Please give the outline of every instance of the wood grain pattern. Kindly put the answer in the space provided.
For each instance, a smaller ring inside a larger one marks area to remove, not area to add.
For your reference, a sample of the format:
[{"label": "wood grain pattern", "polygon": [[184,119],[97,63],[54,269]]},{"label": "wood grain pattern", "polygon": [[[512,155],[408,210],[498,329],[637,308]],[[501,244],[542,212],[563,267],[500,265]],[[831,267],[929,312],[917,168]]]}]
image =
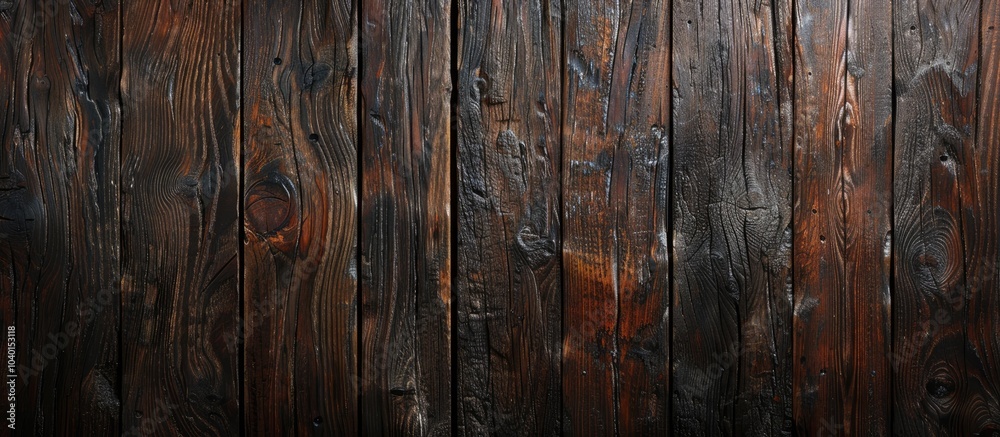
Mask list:
[{"label": "wood grain pattern", "polygon": [[1000,29],[1000,3],[985,1],[981,5],[979,55],[979,83],[977,99],[978,112],[976,148],[967,149],[963,159],[967,167],[963,189],[965,254],[968,285],[968,323],[966,327],[966,337],[970,344],[967,348],[971,363],[975,363],[966,383],[972,395],[969,400],[969,414],[959,419],[968,421],[966,429],[978,435],[1000,435],[1000,333],[1000,271],[997,264],[1000,260],[1000,248],[996,236],[1000,234],[1000,219],[996,213],[1000,208],[1000,166]]},{"label": "wood grain pattern", "polygon": [[122,249],[124,264],[122,300],[122,432],[158,435],[231,435],[240,431],[239,354],[226,346],[225,335],[239,328],[239,207],[240,105],[240,2],[186,2],[142,0],[123,3],[123,26],[121,91],[123,108],[122,159]]},{"label": "wood grain pattern", "polygon": [[774,24],[777,11],[770,2],[677,0],[673,1],[674,54],[674,203],[674,307],[672,352],[674,431],[680,435],[745,433],[776,435],[790,432],[790,321],[791,177],[791,150],[782,135],[779,93],[782,70],[777,62]]},{"label": "wood grain pattern", "polygon": [[367,0],[362,3],[361,152],[362,189],[361,242],[362,346],[361,378],[362,432],[366,434],[417,435],[447,435],[452,431],[451,312],[451,103],[451,5],[447,1]]},{"label": "wood grain pattern", "polygon": [[[892,188],[893,121],[892,60],[884,54],[892,52],[892,2],[885,0],[852,0],[848,12],[846,52],[845,92],[839,137],[842,156],[844,243],[846,294],[829,302],[838,302],[835,319],[825,321],[839,328],[839,345],[829,373],[843,388],[845,407],[842,428],[832,421],[820,422],[829,434],[888,435],[891,429],[891,289],[893,205]],[[806,341],[798,352],[807,353],[813,350]],[[798,214],[811,214],[802,202]]]},{"label": "wood grain pattern", "polygon": [[458,183],[457,275],[455,279],[456,337],[457,433],[464,435],[486,435],[500,430],[515,435],[556,435],[561,429],[561,297],[559,160],[561,156],[561,75],[560,2],[547,0],[491,2],[468,0],[458,3],[457,83]]},{"label": "wood grain pattern", "polygon": [[73,1],[48,10],[36,2],[21,1],[0,3],[0,83],[0,114],[4,123],[0,131],[4,151],[0,160],[0,232],[5,243],[0,251],[0,262],[4,267],[0,281],[5,303],[2,324],[16,327],[18,376],[15,381],[17,430],[25,435],[117,434],[119,428],[118,295],[119,266],[118,197],[120,107],[117,94],[119,37],[117,5]]},{"label": "wood grain pattern", "polygon": [[886,435],[889,431],[890,275],[892,196],[891,191],[892,111],[891,64],[884,54],[891,51],[891,3],[883,1],[801,1],[796,4],[797,23],[796,116],[795,278],[794,415],[797,431],[803,435],[832,434]]},{"label": "wood grain pattern", "polygon": [[0,322],[15,368],[0,405],[15,404],[15,431],[4,414],[0,435],[993,435],[1000,433],[1000,3],[993,0],[216,0],[0,0]]},{"label": "wood grain pattern", "polygon": [[564,279],[563,378],[564,432],[572,435],[665,434],[669,425],[669,281],[668,202],[670,190],[669,143],[670,104],[667,86],[670,72],[669,4],[662,2],[582,2],[567,2],[564,26],[565,88],[563,139],[563,237]]},{"label": "wood grain pattern", "polygon": [[973,201],[980,186],[975,185],[976,153],[976,101],[980,2],[954,1],[908,0],[895,5],[894,14],[896,91],[895,224],[894,360],[896,368],[894,407],[894,432],[904,435],[972,434],[980,430],[987,399],[981,385],[984,370],[967,336],[970,291],[970,273],[975,274],[980,266],[965,264],[965,252],[979,243],[964,240],[968,233],[974,235],[976,223],[963,220],[967,214],[979,215],[979,206]]},{"label": "wood grain pattern", "polygon": [[350,1],[332,3],[306,0],[278,2],[248,2],[245,16],[245,72],[244,88],[246,145],[243,204],[245,220],[244,332],[229,342],[245,339],[245,371],[246,431],[253,435],[270,435],[276,430],[292,431],[296,434],[351,435],[358,432],[357,341],[356,273],[357,199],[356,93],[357,61],[356,5]]}]

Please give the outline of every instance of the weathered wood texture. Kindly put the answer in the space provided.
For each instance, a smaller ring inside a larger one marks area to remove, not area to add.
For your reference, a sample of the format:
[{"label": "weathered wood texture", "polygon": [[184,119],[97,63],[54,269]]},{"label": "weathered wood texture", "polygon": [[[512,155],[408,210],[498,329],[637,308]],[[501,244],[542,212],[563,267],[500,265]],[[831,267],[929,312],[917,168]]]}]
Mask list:
[{"label": "weathered wood texture", "polygon": [[1000,111],[1000,12],[1000,2],[983,1],[980,18],[978,112],[976,146],[964,154],[968,192],[963,191],[965,231],[965,260],[967,267],[969,298],[969,320],[966,326],[967,352],[975,364],[967,378],[966,386],[970,388],[970,392],[963,392],[961,396],[968,396],[969,413],[958,416],[958,420],[966,421],[965,431],[981,435],[1000,435],[1000,309],[1000,271],[997,266],[1000,261],[1000,218],[997,213],[1000,208]]},{"label": "weathered wood texture", "polygon": [[275,430],[295,430],[294,434],[351,435],[358,432],[357,341],[357,243],[358,180],[356,143],[357,5],[350,1],[330,2],[303,0],[276,2],[247,2],[244,17],[244,102],[246,142],[243,205],[245,230],[244,313],[243,332],[226,339],[231,349],[245,340],[245,406],[247,435],[272,435]]},{"label": "weathered wood texture", "polygon": [[617,2],[586,1],[565,3],[564,29],[565,87],[562,166],[564,290],[563,301],[563,375],[564,432],[575,435],[664,434],[669,424],[669,255],[668,228],[670,183],[669,144],[670,7],[667,2]]},{"label": "weathered wood texture", "polygon": [[561,430],[561,384],[560,371],[562,332],[559,175],[562,80],[560,2],[547,0],[493,2],[467,0],[457,3],[457,81],[458,185],[457,272],[454,289],[457,312],[455,353],[457,432],[464,435],[486,435],[501,430],[517,435],[555,435]]},{"label": "weathered wood texture", "polygon": [[17,430],[24,435],[116,434],[119,429],[118,285],[119,277],[119,134],[120,110],[118,95],[119,10],[116,4],[73,3],[73,7],[47,8],[39,2],[19,1],[0,3],[0,79],[3,83],[0,99],[2,154],[0,161],[0,229],[4,243],[0,252],[3,268],[0,288],[4,297],[3,325],[16,327],[18,367],[15,381]]},{"label": "weathered wood texture", "polygon": [[892,200],[892,104],[891,61],[885,54],[891,52],[891,3],[887,1],[845,1],[813,0],[796,2],[795,149],[795,259],[794,382],[794,418],[797,432],[803,435],[830,434],[884,435],[889,433],[890,378],[890,275]]},{"label": "weathered wood texture", "polygon": [[239,203],[240,157],[240,2],[180,2],[141,0],[122,2],[122,59],[121,94],[123,111],[121,193],[123,279],[122,284],[122,431],[158,435],[230,435],[240,432],[239,353],[226,345],[226,334],[238,331],[240,310]]},{"label": "weathered wood texture", "polygon": [[360,233],[362,316],[361,408],[363,434],[421,435],[446,435],[452,431],[451,308],[451,68],[451,4],[445,1],[365,0],[361,8],[361,137],[362,204]]},{"label": "weathered wood texture", "polygon": [[674,432],[684,436],[702,433],[728,435],[738,432],[775,436],[790,431],[791,401],[791,290],[790,286],[791,216],[791,152],[780,117],[783,66],[778,63],[774,23],[779,12],[770,2],[675,0],[673,4],[673,75],[674,97],[673,240],[674,270],[672,366]]},{"label": "weathered wood texture", "polygon": [[[897,374],[894,387],[895,432],[902,435],[987,435],[999,431],[996,356],[997,332],[984,332],[997,308],[985,311],[981,305],[995,302],[996,284],[996,155],[995,145],[977,141],[977,92],[979,80],[980,9],[992,2],[909,0],[895,5],[896,136],[895,175],[896,213],[894,319],[894,363]],[[997,96],[983,96],[982,113],[990,120]],[[978,131],[984,138],[995,138],[997,126],[985,123]],[[982,76],[983,90],[996,80],[996,65],[988,66],[995,76]],[[996,56],[995,51],[985,50],[982,59],[989,62]],[[985,11],[996,13],[996,8],[990,5]]]},{"label": "weathered wood texture", "polygon": [[990,0],[217,0],[0,0],[0,322],[14,359],[15,432],[22,435],[1000,435],[1000,107],[1000,3]]}]

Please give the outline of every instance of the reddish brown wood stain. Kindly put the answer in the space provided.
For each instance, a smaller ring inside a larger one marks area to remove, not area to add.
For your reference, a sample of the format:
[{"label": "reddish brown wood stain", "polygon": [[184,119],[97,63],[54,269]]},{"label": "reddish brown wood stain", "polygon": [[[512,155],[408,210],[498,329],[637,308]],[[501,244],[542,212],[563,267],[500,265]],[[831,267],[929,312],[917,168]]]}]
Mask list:
[{"label": "reddish brown wood stain", "polygon": [[392,0],[46,1],[0,0],[0,319],[15,360],[14,395],[15,435],[1000,435],[1000,3],[990,0]]}]

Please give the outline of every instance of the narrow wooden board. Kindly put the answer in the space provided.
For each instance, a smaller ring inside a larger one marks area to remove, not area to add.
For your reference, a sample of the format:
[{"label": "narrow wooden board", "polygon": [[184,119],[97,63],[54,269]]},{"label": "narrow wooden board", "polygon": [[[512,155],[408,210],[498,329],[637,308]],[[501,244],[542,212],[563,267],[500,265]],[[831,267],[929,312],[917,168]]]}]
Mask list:
[{"label": "narrow wooden board", "polygon": [[[848,12],[845,74],[846,86],[839,135],[842,156],[844,243],[846,294],[827,302],[836,302],[834,318],[822,321],[837,328],[835,357],[828,366],[828,374],[843,390],[844,398],[838,401],[846,405],[842,425],[828,419],[826,427],[821,416],[819,424],[830,434],[857,435],[889,435],[891,428],[891,349],[892,337],[891,298],[893,202],[893,103],[892,60],[886,54],[892,52],[892,0],[851,0]],[[802,355],[816,349],[806,341],[795,351]],[[810,214],[805,203],[800,203],[798,214]],[[806,378],[816,375],[806,370]]]},{"label": "narrow wooden board", "polygon": [[121,91],[123,114],[121,193],[124,273],[122,296],[122,431],[156,435],[232,435],[240,432],[239,352],[226,346],[226,338],[240,328],[239,256],[240,154],[240,2],[178,2],[139,0],[122,3],[123,23]]},{"label": "narrow wooden board", "polygon": [[563,133],[563,235],[564,283],[563,374],[564,433],[572,435],[664,435],[669,427],[669,315],[670,287],[668,226],[670,186],[669,149],[670,104],[668,88],[670,73],[670,7],[666,1],[608,3],[583,1],[566,3],[564,24],[565,90]]},{"label": "narrow wooden board", "polygon": [[27,1],[10,1],[0,4],[0,132],[0,241],[0,287],[6,352],[8,326],[15,327],[17,378],[15,382],[15,431],[22,435],[119,434],[118,284],[119,280],[119,135],[120,109],[118,95],[119,10],[117,4],[48,5]]},{"label": "narrow wooden board", "polygon": [[674,270],[672,367],[674,432],[683,435],[740,433],[774,435],[790,432],[791,402],[791,291],[791,147],[782,125],[780,93],[787,78],[775,35],[778,10],[771,2],[673,0],[674,171],[673,214]]},{"label": "narrow wooden board", "polygon": [[843,433],[880,436],[889,433],[890,294],[892,143],[892,105],[891,62],[885,54],[891,53],[891,10],[886,3],[864,0],[840,1],[806,1],[796,2],[797,28],[796,98],[795,287],[794,405],[796,430],[802,434]]},{"label": "narrow wooden board", "polygon": [[364,0],[361,9],[361,209],[361,288],[362,300],[361,389],[362,433],[377,435],[446,435],[452,432],[451,313],[451,96],[451,7],[449,1],[411,2],[407,0]]},{"label": "narrow wooden board", "polygon": [[964,238],[974,234],[975,222],[965,222],[967,215],[992,214],[973,202],[979,187],[975,182],[976,160],[976,103],[980,1],[967,0],[952,1],[906,0],[894,4],[896,122],[894,245],[895,278],[893,300],[894,432],[900,435],[970,435],[978,430],[971,419],[982,413],[982,389],[976,382],[983,372],[967,337],[970,289],[970,275],[978,269],[965,263],[968,250],[978,243]]},{"label": "narrow wooden board", "polygon": [[560,192],[559,177],[561,150],[561,5],[558,0],[506,1],[495,3],[465,0],[458,3],[457,81],[458,183],[457,275],[455,279],[456,335],[457,433],[463,435],[506,433],[517,435],[554,435],[560,433],[561,405],[561,319]]},{"label": "narrow wooden board", "polygon": [[856,1],[800,0],[794,5],[797,17],[796,112],[795,229],[794,412],[795,430],[802,435],[829,434],[888,435],[889,385],[891,213],[892,85],[889,79],[893,68],[885,53],[891,53],[891,3],[887,1]]},{"label": "narrow wooden board", "polygon": [[327,2],[309,0],[275,2],[247,2],[244,17],[244,102],[246,139],[243,196],[245,236],[244,247],[244,330],[226,340],[232,351],[245,340],[245,428],[248,435],[268,436],[291,430],[297,434],[350,435],[358,433],[357,340],[357,143],[356,136],[357,4],[351,1]]},{"label": "narrow wooden board", "polygon": [[978,435],[1000,434],[1000,337],[1000,265],[1000,246],[997,239],[1000,234],[1000,217],[996,214],[1000,207],[1000,109],[1000,2],[983,0],[980,20],[978,112],[976,148],[966,149],[964,160],[967,164],[963,189],[965,248],[969,296],[966,336],[970,344],[967,348],[970,373],[965,383],[973,394],[965,401],[969,406],[965,431]]}]

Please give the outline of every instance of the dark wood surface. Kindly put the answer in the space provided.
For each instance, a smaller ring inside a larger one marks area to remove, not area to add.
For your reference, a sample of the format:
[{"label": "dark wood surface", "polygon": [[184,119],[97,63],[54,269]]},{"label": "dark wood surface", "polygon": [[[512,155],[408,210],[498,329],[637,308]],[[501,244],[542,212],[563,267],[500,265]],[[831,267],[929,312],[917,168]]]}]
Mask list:
[{"label": "dark wood surface", "polygon": [[483,435],[498,429],[521,435],[551,435],[559,432],[561,415],[562,276],[560,249],[561,72],[560,1],[535,0],[497,4],[467,0],[456,4],[456,60],[457,204],[455,301],[456,311],[455,334],[456,427],[460,434]]},{"label": "dark wood surface", "polygon": [[669,392],[668,290],[670,273],[668,264],[669,130],[669,7],[663,2],[626,2],[600,6],[586,2],[565,3],[565,109],[562,168],[564,289],[563,298],[563,431],[573,435],[663,433],[668,428]]},{"label": "dark wood surface", "polygon": [[[16,396],[17,430],[27,436],[77,433],[116,434],[124,424],[117,395],[122,384],[119,346],[120,264],[124,248],[120,233],[120,144],[122,113],[119,92],[119,5],[83,5],[73,10],[58,8],[46,11],[40,3],[6,2],[0,15],[0,77],[4,82],[0,96],[3,125],[0,130],[4,150],[0,173],[0,220],[4,327],[15,326],[20,369]],[[40,15],[45,17],[43,24],[33,18]]]},{"label": "dark wood surface", "polygon": [[891,330],[890,318],[892,233],[892,65],[888,55],[892,46],[890,2],[866,0],[856,1],[796,1],[796,44],[797,54],[795,80],[795,187],[794,292],[793,406],[795,429],[800,435],[888,435],[891,404],[889,363]]},{"label": "dark wood surface", "polygon": [[122,2],[122,41],[120,95],[122,100],[121,159],[121,245],[123,270],[121,300],[121,432],[154,433],[160,435],[205,435],[238,433],[241,427],[240,353],[225,345],[225,334],[239,328],[241,290],[238,278],[241,272],[239,211],[240,139],[240,8],[232,3],[168,2]]},{"label": "dark wood surface", "polygon": [[14,405],[14,430],[5,411],[2,435],[866,435],[935,436],[1000,435],[1000,4],[991,0],[338,0],[223,0],[197,3],[172,0],[0,0],[0,322],[16,369],[4,382],[3,411]]},{"label": "dark wood surface", "polygon": [[[998,125],[979,125],[977,114],[996,112],[995,96],[987,96],[981,109],[977,107],[980,67],[997,68],[980,62],[980,3],[973,1],[947,2],[930,9],[927,1],[903,1],[895,7],[896,136],[895,161],[895,249],[894,350],[897,368],[894,389],[894,423],[898,431],[910,435],[979,435],[1000,432],[996,372],[994,356],[998,333],[981,334],[990,324],[980,305],[996,299],[995,281],[997,218],[995,191],[995,145],[977,142],[977,132],[988,138],[995,135]],[[981,77],[987,88],[997,78],[985,75]],[[995,53],[985,50],[985,60],[993,60]]]},{"label": "dark wood surface", "polygon": [[791,142],[783,135],[781,112],[784,82],[775,34],[779,11],[771,2],[711,1],[674,0],[674,54],[673,240],[674,268],[672,369],[673,373],[673,431],[683,435],[705,433],[730,436],[744,429],[774,435],[787,433],[792,405],[790,393],[791,305],[790,273],[791,261]]},{"label": "dark wood surface", "polygon": [[452,85],[451,64],[452,10],[448,1],[364,0],[361,5],[362,66],[360,95],[361,153],[361,187],[360,264],[362,333],[360,374],[361,388],[361,431],[368,435],[449,435],[452,431],[452,284],[451,113]]},{"label": "dark wood surface", "polygon": [[357,272],[358,156],[356,118],[357,86],[357,3],[347,2],[302,1],[248,2],[243,17],[246,36],[243,41],[243,90],[245,146],[243,174],[244,260],[243,328],[227,338],[227,346],[234,351],[243,344],[246,433],[269,437],[277,429],[307,433],[343,435],[358,433],[358,367]]}]

